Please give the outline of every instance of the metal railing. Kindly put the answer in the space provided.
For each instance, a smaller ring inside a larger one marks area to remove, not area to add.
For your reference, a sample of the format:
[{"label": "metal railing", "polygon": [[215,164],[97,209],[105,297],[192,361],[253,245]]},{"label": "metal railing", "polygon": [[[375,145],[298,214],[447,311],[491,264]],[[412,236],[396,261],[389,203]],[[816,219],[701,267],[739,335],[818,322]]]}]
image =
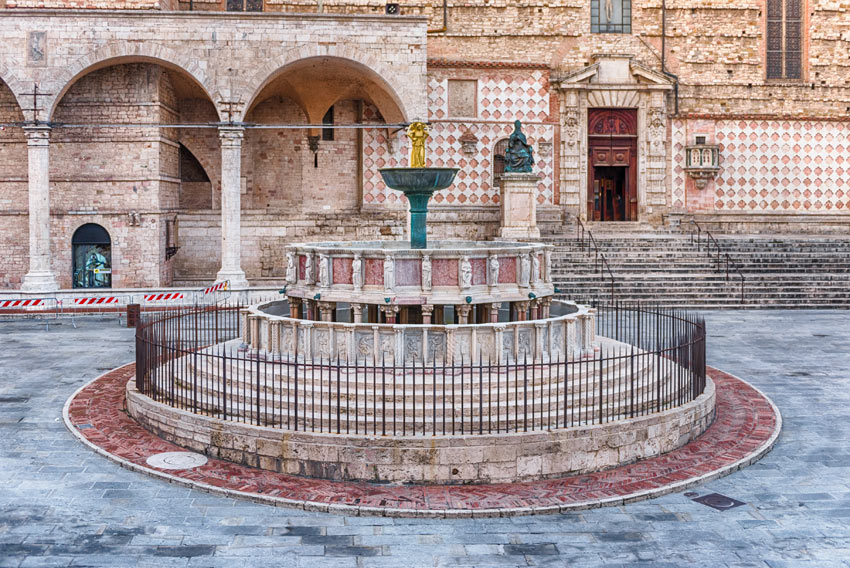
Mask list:
[{"label": "metal railing", "polygon": [[616,280],[608,262],[605,256],[601,251],[591,231],[585,227],[581,219],[576,217],[577,227],[577,239],[580,245],[584,248],[591,246],[594,254],[594,272],[598,272],[601,280],[605,280],[605,270],[607,270],[610,281],[610,301],[615,302],[615,286]]},{"label": "metal railing", "polygon": [[297,431],[392,436],[425,436],[535,431],[604,423],[660,412],[692,401],[702,393],[706,384],[704,320],[690,312],[613,304],[598,306],[598,342],[595,349],[572,355],[563,350],[556,356],[535,360],[529,355],[514,363],[485,363],[485,356],[476,363],[463,360],[422,365],[417,359],[390,364],[383,360],[361,360],[284,358],[265,351],[248,349],[239,342],[239,307],[210,306],[145,316],[136,331],[136,389],[155,400],[187,411],[224,420]]},{"label": "metal railing", "polygon": [[[715,262],[715,269],[719,272],[723,272],[725,262],[725,277],[728,282],[730,278],[730,267],[740,278],[740,303],[745,303],[745,277],[739,266],[733,261],[728,253],[722,250],[720,245],[714,236],[707,230],[702,228],[695,220],[692,219],[688,222],[695,227],[696,231],[690,231],[691,244],[697,244],[697,248],[700,252],[705,246],[705,251],[709,259]],[[714,247],[715,253],[712,252],[712,246]],[[702,237],[704,232],[705,238]],[[694,237],[696,232],[696,240]]]}]

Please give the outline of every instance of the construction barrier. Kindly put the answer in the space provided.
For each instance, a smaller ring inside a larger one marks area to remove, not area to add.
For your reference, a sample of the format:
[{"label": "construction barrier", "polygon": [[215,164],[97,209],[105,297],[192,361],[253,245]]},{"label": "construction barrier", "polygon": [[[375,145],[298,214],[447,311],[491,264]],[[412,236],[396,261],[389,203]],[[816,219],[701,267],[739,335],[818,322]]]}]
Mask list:
[{"label": "construction barrier", "polygon": [[126,307],[130,302],[132,298],[128,295],[99,295],[95,296],[69,297],[64,299],[59,302],[63,316],[70,316],[74,327],[76,327],[76,322],[75,318],[79,316],[100,315],[116,315],[120,323],[122,318],[126,311]]},{"label": "construction barrier", "polygon": [[225,291],[229,290],[229,281],[225,281],[216,283],[204,289],[204,295],[207,295],[211,293],[221,291]]},{"label": "construction barrier", "polygon": [[160,293],[144,294],[143,299],[145,303],[172,302],[183,300],[185,299],[185,292],[158,292]]},{"label": "construction barrier", "polygon": [[18,319],[44,319],[49,330],[49,320],[54,319],[58,319],[61,308],[59,301],[55,298],[30,298],[0,299],[0,321],[10,321]]},{"label": "construction barrier", "polygon": [[201,305],[211,305],[223,303],[229,299],[230,295],[230,284],[227,280],[222,282],[218,282],[196,293],[196,304]]}]

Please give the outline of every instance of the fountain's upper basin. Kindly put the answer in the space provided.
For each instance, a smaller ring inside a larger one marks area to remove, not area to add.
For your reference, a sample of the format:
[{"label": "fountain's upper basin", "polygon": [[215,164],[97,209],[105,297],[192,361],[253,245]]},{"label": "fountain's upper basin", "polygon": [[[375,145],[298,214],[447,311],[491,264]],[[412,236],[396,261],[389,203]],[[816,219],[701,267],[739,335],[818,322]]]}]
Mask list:
[{"label": "fountain's upper basin", "polygon": [[379,170],[387,186],[392,189],[401,191],[406,194],[421,193],[429,194],[447,188],[453,183],[455,176],[459,170],[458,168],[438,168],[428,167],[426,168],[384,168]]}]

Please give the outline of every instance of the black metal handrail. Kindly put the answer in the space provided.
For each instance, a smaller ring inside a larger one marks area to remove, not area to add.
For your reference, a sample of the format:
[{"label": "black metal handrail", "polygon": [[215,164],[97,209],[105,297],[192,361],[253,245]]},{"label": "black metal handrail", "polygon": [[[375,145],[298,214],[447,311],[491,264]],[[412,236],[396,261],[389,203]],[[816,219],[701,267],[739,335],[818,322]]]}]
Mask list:
[{"label": "black metal handrail", "polygon": [[326,357],[314,359],[290,358],[240,345],[240,307],[199,307],[148,317],[136,327],[136,389],[159,402],[197,414],[233,421],[296,431],[373,435],[424,436],[534,431],[598,424],[661,412],[693,401],[706,386],[705,325],[701,317],[686,311],[614,304],[597,306],[598,343],[590,350],[572,354],[563,348],[555,358],[540,358],[531,353],[519,361],[493,361],[446,358],[423,365],[417,360],[396,362]]},{"label": "black metal handrail", "polygon": [[[722,250],[720,245],[714,236],[707,229],[703,229],[695,220],[692,219],[688,222],[696,228],[696,243],[698,251],[702,250],[703,232],[706,235],[705,244],[706,253],[709,259],[714,261],[717,272],[723,272],[722,267],[725,260],[725,270],[726,280],[729,281],[730,277],[730,268],[740,276],[740,303],[745,303],[745,296],[744,292],[746,279],[739,266],[733,261],[728,253]],[[694,244],[694,231],[690,231],[690,235],[691,243]],[[711,248],[712,244],[716,250],[716,258],[712,253]]]},{"label": "black metal handrail", "polygon": [[[599,271],[600,279],[604,280],[604,273],[606,269],[610,279],[610,301],[615,302],[615,287],[616,279],[604,254],[600,249],[591,231],[585,227],[580,218],[577,217],[577,239],[582,247],[586,247],[585,243],[588,242],[592,245],[594,254],[594,272]],[[589,238],[586,241],[585,235]]]}]

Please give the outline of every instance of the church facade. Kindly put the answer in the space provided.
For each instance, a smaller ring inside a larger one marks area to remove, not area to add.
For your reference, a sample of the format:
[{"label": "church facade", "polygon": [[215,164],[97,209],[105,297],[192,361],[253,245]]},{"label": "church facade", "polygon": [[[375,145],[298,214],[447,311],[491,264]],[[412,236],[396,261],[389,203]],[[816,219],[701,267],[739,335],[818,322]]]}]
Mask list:
[{"label": "church facade", "polygon": [[709,2],[621,0],[486,2],[226,0],[88,2],[84,10],[68,0],[0,0],[0,252],[4,259],[0,288],[44,293],[59,288],[126,288],[200,284],[226,278],[235,286],[275,284],[283,279],[285,243],[305,240],[402,238],[405,230],[405,202],[382,183],[378,168],[408,165],[404,125],[420,119],[430,123],[429,164],[461,168],[453,187],[434,196],[430,218],[433,237],[487,239],[499,234],[500,182],[506,141],[518,119],[535,154],[537,216],[549,235],[570,231],[578,219],[588,226],[626,231],[671,230],[692,219],[718,230],[758,232],[846,232],[850,224],[850,5],[822,0],[756,0]]}]

